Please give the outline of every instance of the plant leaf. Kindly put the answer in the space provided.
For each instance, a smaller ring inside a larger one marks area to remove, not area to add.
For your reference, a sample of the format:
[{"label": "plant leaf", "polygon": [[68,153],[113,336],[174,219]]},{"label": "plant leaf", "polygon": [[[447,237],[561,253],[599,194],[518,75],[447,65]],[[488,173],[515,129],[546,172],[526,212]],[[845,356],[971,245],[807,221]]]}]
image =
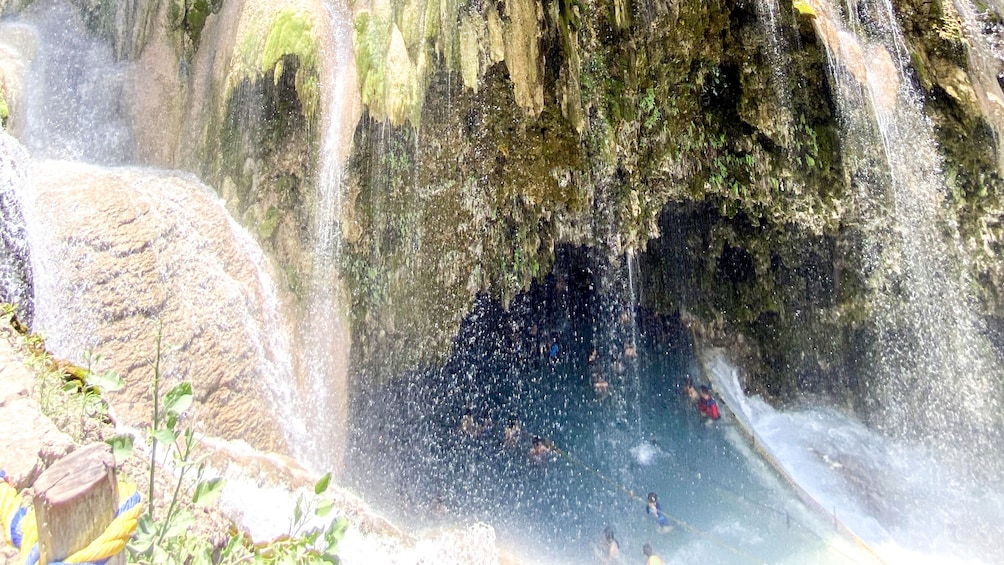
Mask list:
[{"label": "plant leaf", "polygon": [[193,497],[193,503],[201,506],[208,505],[218,498],[225,483],[224,478],[218,477],[209,480],[201,481],[196,487]]},{"label": "plant leaf", "polygon": [[329,514],[334,507],[334,501],[331,499],[322,499],[315,510],[315,515],[319,517],[323,517]]},{"label": "plant leaf", "polygon": [[120,390],[125,386],[125,382],[118,374],[111,370],[102,373],[88,372],[86,379],[87,384],[95,386],[103,392],[111,392]]},{"label": "plant leaf", "polygon": [[314,486],[314,490],[315,494],[319,495],[326,491],[330,483],[331,477],[331,472],[328,472],[318,480]]},{"label": "plant leaf", "polygon": [[350,524],[348,520],[344,517],[340,517],[332,524],[331,524],[325,532],[324,537],[327,547],[325,553],[334,553],[338,544],[343,538]]},{"label": "plant leaf", "polygon": [[160,429],[152,432],[153,437],[158,441],[166,445],[172,445],[176,439],[176,435],[174,431],[170,429]]},{"label": "plant leaf", "polygon": [[191,512],[184,510],[179,510],[171,519],[171,521],[165,533],[165,538],[176,538],[187,532],[194,523],[195,519]]},{"label": "plant leaf", "polygon": [[297,528],[301,525],[301,520],[303,513],[299,500],[294,509],[294,523]]},{"label": "plant leaf", "polygon": [[121,434],[107,440],[105,441],[113,448],[113,455],[117,464],[122,462],[129,458],[133,450],[133,444],[134,440],[132,436],[127,434]]},{"label": "plant leaf", "polygon": [[168,392],[164,398],[164,411],[175,414],[179,416],[185,413],[191,407],[193,400],[192,385],[188,382],[181,382]]}]

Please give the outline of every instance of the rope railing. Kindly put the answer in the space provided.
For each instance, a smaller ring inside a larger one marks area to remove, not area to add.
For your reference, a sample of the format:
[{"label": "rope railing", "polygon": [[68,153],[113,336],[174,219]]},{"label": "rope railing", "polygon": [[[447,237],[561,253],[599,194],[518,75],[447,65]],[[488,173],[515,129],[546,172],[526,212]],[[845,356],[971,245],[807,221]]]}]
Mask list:
[{"label": "rope railing", "polygon": [[[836,508],[831,512],[825,508],[813,497],[802,488],[774,457],[772,452],[758,440],[754,429],[746,427],[741,420],[733,414],[733,418],[737,423],[738,429],[746,435],[751,443],[753,449],[760,454],[763,458],[778,474],[799,496],[807,505],[813,508],[822,515],[827,515],[833,520],[835,529],[854,542],[859,547],[869,554],[879,563],[886,562],[872,547],[845,524],[837,518]],[[703,349],[696,329],[692,326],[688,326],[692,338],[695,355],[698,359],[701,372],[709,383],[714,382],[699,353]],[[829,542],[822,540],[836,551],[846,556],[847,554]],[[726,412],[731,412],[731,407],[724,403]]]},{"label": "rope railing", "polygon": [[[120,503],[114,519],[99,536],[86,546],[60,561],[50,561],[49,565],[102,565],[109,559],[122,551],[136,529],[137,522],[142,509],[140,496],[134,485],[120,481],[117,486]],[[7,481],[5,472],[0,471],[0,526],[2,526],[5,541],[19,550],[19,562],[23,565],[37,565],[40,557],[40,547],[38,541],[38,531],[34,509],[25,506],[21,496],[17,492]]]}]

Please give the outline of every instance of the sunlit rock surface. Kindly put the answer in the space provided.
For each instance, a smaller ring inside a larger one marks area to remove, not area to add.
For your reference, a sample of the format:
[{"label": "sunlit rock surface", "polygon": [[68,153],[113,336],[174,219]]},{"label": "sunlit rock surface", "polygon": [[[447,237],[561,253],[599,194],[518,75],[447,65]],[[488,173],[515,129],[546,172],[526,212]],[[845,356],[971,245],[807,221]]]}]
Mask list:
[{"label": "sunlit rock surface", "polygon": [[35,375],[22,364],[23,356],[14,346],[21,341],[21,336],[15,333],[9,325],[0,323],[0,429],[4,430],[0,437],[0,451],[3,455],[0,465],[5,472],[12,486],[19,490],[30,486],[42,471],[49,465],[72,450],[73,444],[71,437],[57,429],[49,419],[41,415],[35,391]]},{"label": "sunlit rock surface", "polygon": [[[29,175],[35,192],[24,199],[36,279],[36,330],[45,333],[55,353],[80,360],[88,350],[104,358],[95,369],[113,368],[125,378],[126,388],[107,396],[120,418],[135,425],[152,420],[151,390],[154,365],[159,365],[162,394],[180,380],[191,381],[198,403],[195,417],[200,428],[226,438],[241,438],[261,449],[284,451],[288,446],[278,419],[276,383],[290,377],[289,361],[273,288],[261,270],[268,266],[247,235],[234,225],[212,191],[189,176],[137,169],[105,169],[63,162],[38,163]],[[156,353],[158,334],[162,342],[159,360]]]}]

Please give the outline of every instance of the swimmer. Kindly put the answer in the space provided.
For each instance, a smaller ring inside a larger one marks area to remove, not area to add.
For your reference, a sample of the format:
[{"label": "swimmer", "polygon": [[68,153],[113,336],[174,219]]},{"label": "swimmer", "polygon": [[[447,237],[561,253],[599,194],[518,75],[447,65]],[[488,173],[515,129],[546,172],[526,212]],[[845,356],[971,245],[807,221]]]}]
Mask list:
[{"label": "swimmer", "polygon": [[646,543],[643,547],[643,554],[647,557],[646,565],[664,565],[664,561],[658,555],[654,553],[652,548],[650,544]]},{"label": "swimmer", "polygon": [[698,398],[697,389],[694,388],[694,380],[688,374],[684,381],[684,394],[691,402],[696,402]]},{"label": "swimmer", "polygon": [[596,550],[596,555],[599,561],[607,565],[620,563],[619,554],[619,543],[616,539],[614,529],[610,526],[606,526],[603,531],[603,538]]},{"label": "swimmer", "polygon": [[658,495],[654,492],[648,492],[646,512],[656,520],[657,524],[657,530],[661,533],[669,532],[672,528],[668,516],[664,513],[658,500]]},{"label": "swimmer", "polygon": [[594,372],[591,378],[591,384],[597,396],[601,398],[605,397],[608,392],[609,386],[609,382],[598,372]]},{"label": "swimmer", "polygon": [[521,432],[521,425],[518,419],[512,416],[504,430],[504,444],[508,447],[515,446],[518,442]]},{"label": "swimmer", "polygon": [[699,392],[698,409],[700,414],[710,419],[709,421],[719,420],[720,416],[718,406],[714,398],[710,396],[710,391],[707,386],[702,385]]},{"label": "swimmer", "polygon": [[533,465],[540,465],[546,462],[551,453],[551,447],[538,436],[533,436],[532,441],[532,446],[529,453],[530,463]]},{"label": "swimmer", "polygon": [[471,409],[465,409],[460,424],[460,431],[464,434],[470,437],[476,437],[479,433],[478,426],[476,425]]}]

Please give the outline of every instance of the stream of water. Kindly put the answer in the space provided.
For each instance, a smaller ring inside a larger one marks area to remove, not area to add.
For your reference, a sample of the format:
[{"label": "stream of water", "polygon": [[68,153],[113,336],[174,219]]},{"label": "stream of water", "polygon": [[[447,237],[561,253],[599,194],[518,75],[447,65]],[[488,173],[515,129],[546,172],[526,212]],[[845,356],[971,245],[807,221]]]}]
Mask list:
[{"label": "stream of water", "polygon": [[[887,563],[999,563],[1004,561],[1004,547],[999,542],[1000,523],[1004,522],[1004,482],[997,480],[973,480],[966,471],[967,465],[943,461],[922,443],[891,440],[844,413],[823,404],[801,406],[780,412],[756,397],[748,398],[742,393],[736,370],[718,353],[710,353],[707,362],[718,389],[745,428],[755,434],[755,441],[777,461],[781,469],[822,508],[832,512]],[[977,462],[991,455],[972,450],[971,455]]]},{"label": "stream of water", "polygon": [[[866,353],[873,386],[872,411],[879,415],[873,423],[893,436],[924,441],[953,457],[963,457],[971,446],[995,456],[970,471],[976,474],[1004,472],[999,449],[1004,426],[1001,415],[1002,395],[999,359],[985,336],[985,330],[968,291],[966,257],[952,227],[955,220],[945,204],[947,190],[932,126],[923,114],[921,97],[914,84],[909,57],[890,2],[859,3],[847,8],[817,0],[816,29],[826,45],[840,113],[857,192],[864,243],[864,273],[873,294],[871,318],[875,334],[872,347]],[[966,398],[967,409],[959,410],[959,398]]]}]

